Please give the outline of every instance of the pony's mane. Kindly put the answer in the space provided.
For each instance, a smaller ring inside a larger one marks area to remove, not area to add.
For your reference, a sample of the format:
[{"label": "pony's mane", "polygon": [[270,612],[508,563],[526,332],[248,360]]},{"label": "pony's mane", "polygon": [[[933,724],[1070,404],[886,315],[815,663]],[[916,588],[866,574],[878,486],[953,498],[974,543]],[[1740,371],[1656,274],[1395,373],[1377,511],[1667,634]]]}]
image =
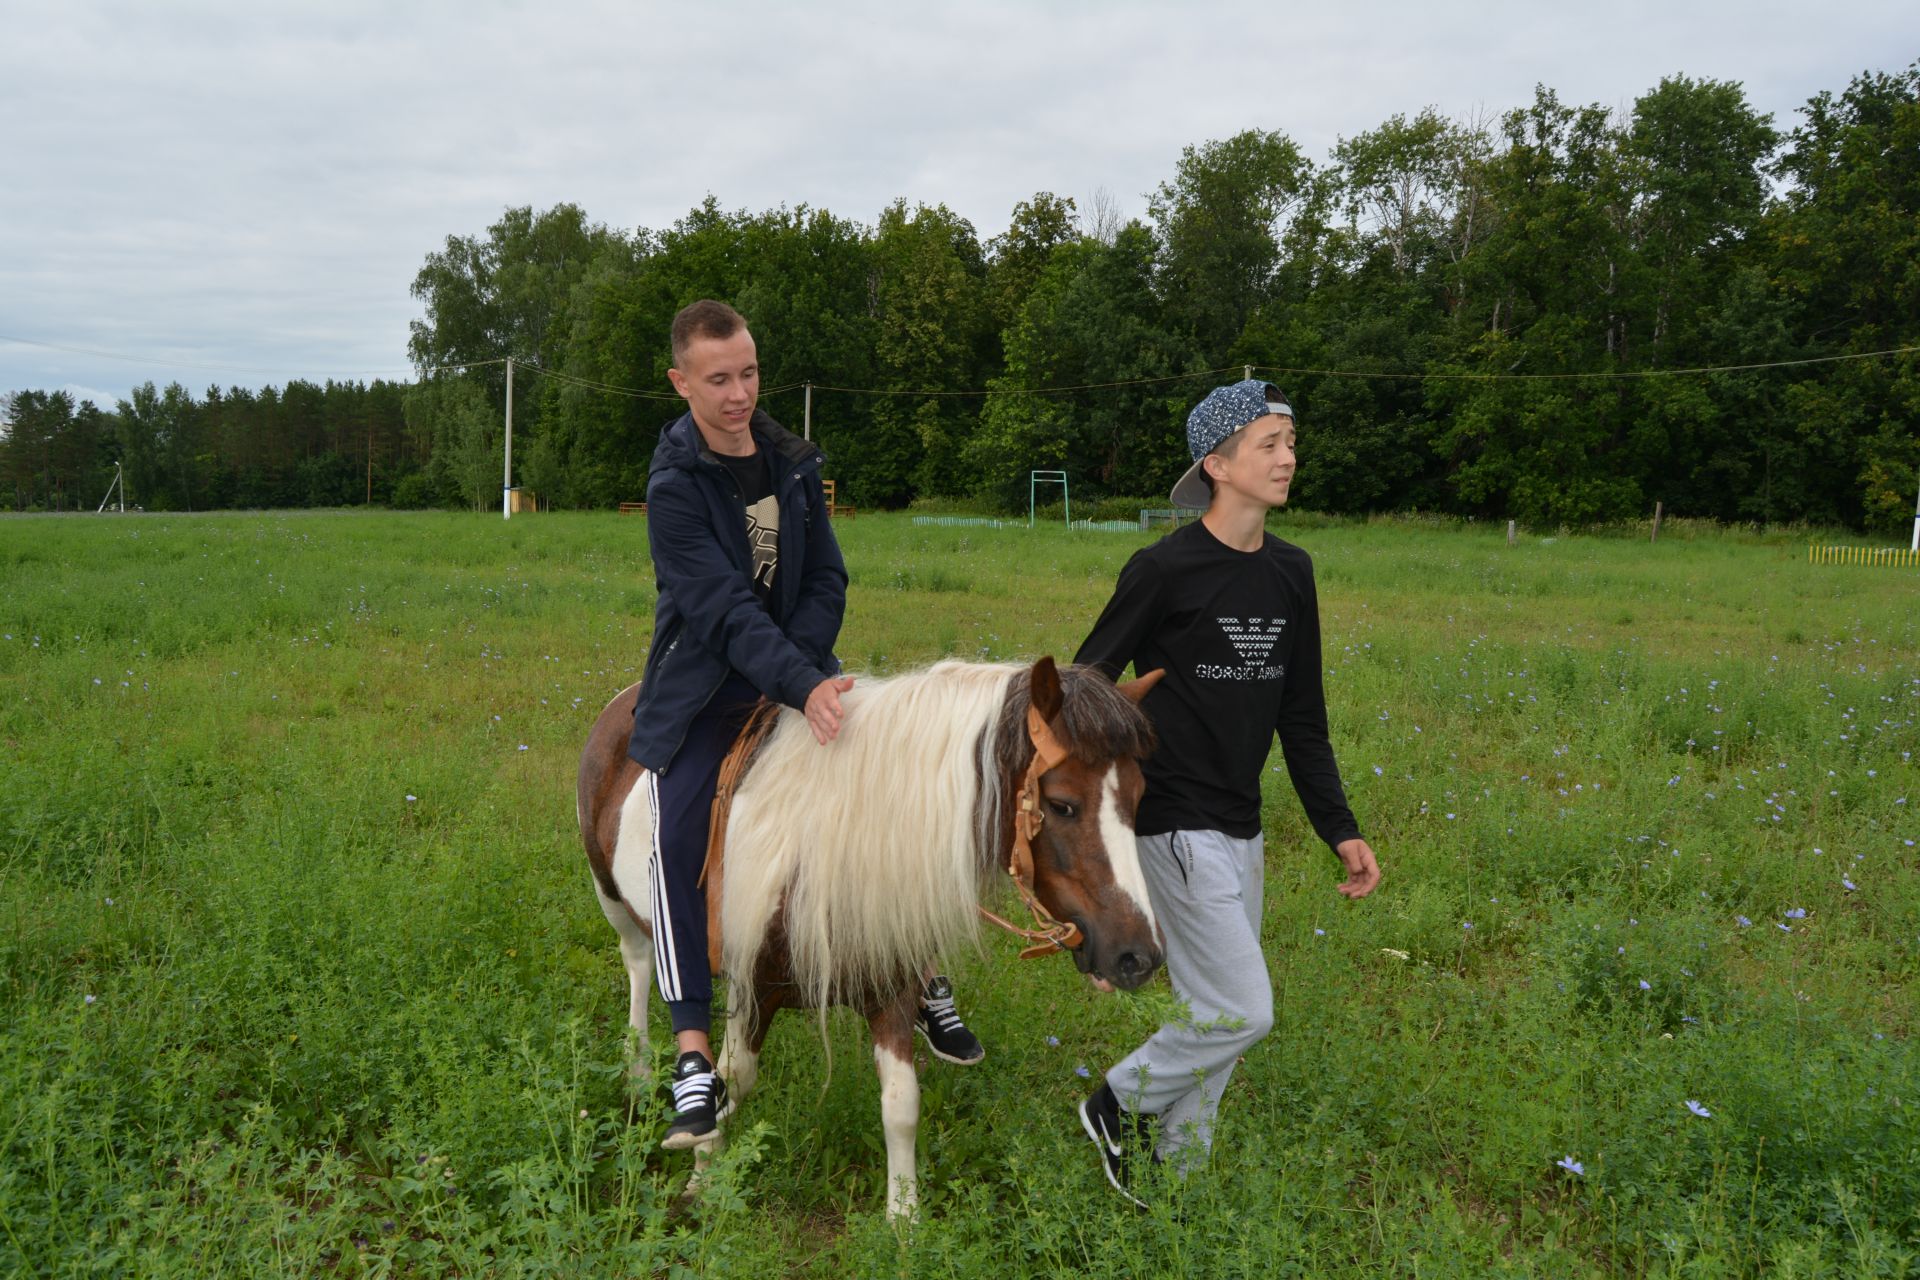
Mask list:
[{"label": "pony's mane", "polygon": [[[739,979],[749,975],[777,910],[785,903],[785,938],[793,979],[818,1008],[849,993],[882,991],[916,977],[941,956],[977,940],[981,883],[995,868],[1007,820],[1006,778],[1023,771],[1033,751],[1024,731],[1029,692],[1026,665],[949,662],[887,679],[864,678],[842,699],[848,715],[838,739],[824,747],[815,742],[802,715],[785,711],[735,795],[723,867],[722,965]],[[1153,733],[1137,707],[1095,670],[1063,667],[1063,727],[1068,743],[1087,759],[1146,755]]]}]

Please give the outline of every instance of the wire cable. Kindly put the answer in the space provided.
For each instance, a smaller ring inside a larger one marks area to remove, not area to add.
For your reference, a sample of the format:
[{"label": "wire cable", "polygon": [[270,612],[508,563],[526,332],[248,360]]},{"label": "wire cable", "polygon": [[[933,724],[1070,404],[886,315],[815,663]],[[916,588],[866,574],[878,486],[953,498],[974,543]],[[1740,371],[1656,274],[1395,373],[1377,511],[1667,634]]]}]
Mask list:
[{"label": "wire cable", "polygon": [[1360,379],[1507,381],[1610,380],[1754,371],[1919,353],[1920,346],[1906,346],[1877,351],[1744,364],[1619,371],[1517,374],[1496,374],[1461,372],[1431,372],[1405,373],[1350,371],[1284,366],[1251,366],[1260,372]]},{"label": "wire cable", "polygon": [[[1480,373],[1461,371],[1406,372],[1345,370],[1298,366],[1240,365],[1156,377],[1038,387],[993,387],[978,389],[915,388],[911,389],[861,388],[821,382],[792,382],[760,391],[762,395],[784,394],[808,386],[817,391],[890,398],[981,398],[993,396],[1043,396],[1194,381],[1250,368],[1257,373],[1366,380],[1504,382],[1601,381],[1750,372],[1917,354],[1920,347],[1912,345],[1874,351],[1751,363],[1658,369],[1537,373]],[[288,368],[262,369],[131,355],[0,334],[0,342],[4,342],[122,361],[223,372],[266,374],[293,372]],[[681,399],[677,393],[645,390],[585,378],[544,367],[536,362],[514,358],[515,363],[534,373],[586,389],[643,400],[672,402]],[[327,378],[376,377],[390,373],[413,372],[423,376],[450,371],[467,371],[507,364],[509,357],[420,366],[410,370],[387,370],[321,375]]]},{"label": "wire cable", "polygon": [[[300,374],[294,367],[259,368],[216,364],[147,355],[134,355],[0,334],[0,342],[66,352],[131,363],[177,368],[190,368],[218,372],[266,374]],[[308,376],[329,380],[415,373],[429,374],[449,370],[462,370],[505,364],[506,356],[493,359],[431,366],[338,372]]]}]

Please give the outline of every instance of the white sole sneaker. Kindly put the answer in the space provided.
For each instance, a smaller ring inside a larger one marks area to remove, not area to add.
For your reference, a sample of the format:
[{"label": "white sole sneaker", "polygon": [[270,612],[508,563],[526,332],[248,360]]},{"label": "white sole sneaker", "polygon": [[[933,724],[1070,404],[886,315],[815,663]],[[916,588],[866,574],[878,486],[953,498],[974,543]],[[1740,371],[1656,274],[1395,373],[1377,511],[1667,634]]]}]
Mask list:
[{"label": "white sole sneaker", "polygon": [[1124,1198],[1138,1209],[1145,1210],[1150,1207],[1130,1192],[1114,1173],[1112,1161],[1120,1156],[1120,1150],[1111,1144],[1089,1114],[1087,1099],[1083,1099],[1078,1106],[1079,1116],[1085,1132],[1101,1155],[1102,1169],[1110,1185]]}]

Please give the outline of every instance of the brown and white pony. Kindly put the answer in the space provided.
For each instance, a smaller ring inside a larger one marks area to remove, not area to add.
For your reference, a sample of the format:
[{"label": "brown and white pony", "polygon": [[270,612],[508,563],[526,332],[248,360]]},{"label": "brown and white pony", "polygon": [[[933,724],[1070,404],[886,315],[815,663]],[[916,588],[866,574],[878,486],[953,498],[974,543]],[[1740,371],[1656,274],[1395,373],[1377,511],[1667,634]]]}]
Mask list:
[{"label": "brown and white pony", "polygon": [[[1135,989],[1161,964],[1163,949],[1138,860],[1132,825],[1143,784],[1137,760],[1152,748],[1152,731],[1137,704],[1158,673],[1117,688],[1097,672],[1041,659],[1031,666],[950,662],[891,678],[864,680],[842,697],[847,713],[836,741],[818,745],[800,713],[784,709],[735,793],[722,863],[719,931],[722,968],[730,977],[729,1026],[717,1064],[736,1104],[751,1090],[770,1021],[778,1009],[848,1005],[865,1014],[872,1032],[888,1161],[888,1213],[910,1215],[917,1201],[914,1155],[920,1103],[911,1042],[921,980],[940,958],[978,940],[979,904],[1013,849],[1019,795],[1036,752],[1027,710],[1036,709],[1066,757],[1039,777],[1039,831],[1031,839],[1033,893],[1054,917],[1079,929],[1076,964],[1099,983]],[[583,754],[578,781],[578,817],[601,909],[617,933],[630,987],[629,1021],[641,1041],[634,1075],[645,1075],[648,1000],[652,970],[649,789],[633,785],[644,771],[626,755],[636,685],[619,694],[599,715]]]}]

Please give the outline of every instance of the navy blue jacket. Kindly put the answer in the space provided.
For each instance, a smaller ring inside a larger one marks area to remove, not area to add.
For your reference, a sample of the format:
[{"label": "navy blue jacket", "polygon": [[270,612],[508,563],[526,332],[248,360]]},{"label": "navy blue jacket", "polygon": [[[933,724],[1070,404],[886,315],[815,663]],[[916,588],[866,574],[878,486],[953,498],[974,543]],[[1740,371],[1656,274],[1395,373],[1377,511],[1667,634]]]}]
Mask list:
[{"label": "navy blue jacket", "polygon": [[743,509],[731,476],[708,449],[689,413],[665,428],[651,462],[647,494],[647,527],[657,586],[653,639],[635,709],[629,756],[653,772],[669,769],[693,722],[733,670],[774,701],[800,709],[815,686],[841,669],[832,651],[844,616],[848,573],[830,525],[821,480],[822,453],[757,409],[749,426],[758,445],[772,459],[779,510],[779,559],[772,597],[764,606],[754,591]]}]

